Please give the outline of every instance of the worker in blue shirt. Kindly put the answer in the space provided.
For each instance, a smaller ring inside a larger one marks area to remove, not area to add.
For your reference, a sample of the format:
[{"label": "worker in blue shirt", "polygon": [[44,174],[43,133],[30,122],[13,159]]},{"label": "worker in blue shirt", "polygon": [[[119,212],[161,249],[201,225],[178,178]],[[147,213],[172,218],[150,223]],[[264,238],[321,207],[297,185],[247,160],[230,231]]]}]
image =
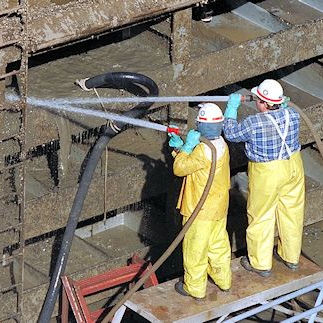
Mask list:
[{"label": "worker in blue shirt", "polygon": [[[248,224],[246,235],[248,255],[241,258],[241,264],[246,270],[255,272],[263,277],[268,277],[271,273],[273,249],[275,257],[286,265],[289,269],[294,270],[298,269],[299,258],[301,251],[304,211],[305,194],[304,171],[300,151],[299,135],[300,117],[298,113],[287,105],[287,101],[283,94],[283,88],[277,80],[267,79],[250,91],[256,96],[256,106],[259,113],[249,116],[240,122],[237,122],[237,112],[241,104],[241,94],[230,94],[225,113],[224,134],[228,142],[245,142],[245,152],[249,160],[248,167],[248,175],[249,179],[247,208]],[[274,249],[274,242],[275,222],[277,225],[279,238],[277,248]]]}]

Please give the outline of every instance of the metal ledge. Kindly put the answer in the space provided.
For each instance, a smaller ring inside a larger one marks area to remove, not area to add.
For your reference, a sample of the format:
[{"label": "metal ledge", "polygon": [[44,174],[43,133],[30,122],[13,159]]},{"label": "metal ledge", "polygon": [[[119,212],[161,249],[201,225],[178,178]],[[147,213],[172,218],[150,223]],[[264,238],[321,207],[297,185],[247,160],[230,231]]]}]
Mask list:
[{"label": "metal ledge", "polygon": [[[217,52],[191,60],[184,66],[171,66],[163,71],[159,80],[155,78],[158,84],[167,84],[165,91],[168,95],[177,94],[175,89],[180,89],[182,95],[193,95],[199,93],[203,93],[230,84],[285,67],[323,54],[323,18],[309,23],[294,26],[288,29],[221,50]],[[178,68],[179,73],[176,73]]]},{"label": "metal ledge", "polygon": [[215,318],[235,312],[277,297],[323,281],[323,272],[321,268],[303,257],[300,257],[300,269],[293,273],[282,264],[274,260],[272,277],[266,278],[260,277],[243,269],[239,263],[239,259],[235,259],[232,264],[233,278],[233,285],[229,293],[222,293],[215,285],[208,282],[206,300],[198,303],[190,297],[183,297],[178,295],[174,289],[174,285],[179,279],[172,280],[147,289],[142,290],[134,294],[125,304],[126,306],[151,322],[205,322]]},{"label": "metal ledge", "polygon": [[30,12],[31,15],[39,18],[33,19],[29,27],[32,46],[32,51],[36,51],[60,44],[70,42],[93,34],[115,29],[131,24],[158,16],[166,13],[193,6],[201,1],[195,0],[144,0],[113,1],[111,0],[93,4],[92,1],[72,2],[67,5],[61,6],[54,5],[48,6],[36,12]]}]

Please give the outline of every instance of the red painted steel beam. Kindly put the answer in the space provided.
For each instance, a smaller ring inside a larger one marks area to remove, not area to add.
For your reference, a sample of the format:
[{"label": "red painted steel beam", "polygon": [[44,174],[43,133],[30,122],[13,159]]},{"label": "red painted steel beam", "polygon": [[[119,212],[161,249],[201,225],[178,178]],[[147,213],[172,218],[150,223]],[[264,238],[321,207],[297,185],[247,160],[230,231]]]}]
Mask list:
[{"label": "red painted steel beam", "polygon": [[66,276],[64,276],[60,279],[62,279],[63,286],[72,309],[77,323],[86,323],[86,321],[83,315],[82,310],[79,303],[76,295],[75,294],[73,286],[73,281],[69,278]]},{"label": "red painted steel beam", "polygon": [[127,266],[110,271],[106,273],[74,282],[74,286],[80,289],[83,295],[89,295],[95,293],[104,289],[110,288],[121,284],[126,283],[134,279],[140,272],[142,265],[135,264],[133,265]]},{"label": "red painted steel beam", "polygon": [[75,280],[74,282],[74,291],[80,305],[80,307],[85,318],[86,323],[94,323],[94,321],[92,321],[91,314],[89,310],[83,293],[81,289],[77,286],[77,282]]}]

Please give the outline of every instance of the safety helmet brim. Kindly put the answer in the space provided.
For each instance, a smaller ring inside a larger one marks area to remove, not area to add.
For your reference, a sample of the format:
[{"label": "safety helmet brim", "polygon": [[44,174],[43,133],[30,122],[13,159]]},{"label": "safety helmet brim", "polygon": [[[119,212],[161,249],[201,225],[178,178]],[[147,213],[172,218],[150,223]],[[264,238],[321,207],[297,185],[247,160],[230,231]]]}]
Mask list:
[{"label": "safety helmet brim", "polygon": [[211,120],[206,119],[208,118],[199,117],[198,115],[196,119],[194,119],[198,122],[205,123],[219,123],[224,121],[224,117],[211,118],[213,119]]}]

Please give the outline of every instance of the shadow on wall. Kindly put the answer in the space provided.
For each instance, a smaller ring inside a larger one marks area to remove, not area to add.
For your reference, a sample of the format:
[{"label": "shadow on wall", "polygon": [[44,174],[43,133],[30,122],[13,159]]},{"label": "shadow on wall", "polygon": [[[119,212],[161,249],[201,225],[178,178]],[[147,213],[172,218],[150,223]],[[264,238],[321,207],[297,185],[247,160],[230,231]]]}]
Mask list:
[{"label": "shadow on wall", "polygon": [[[168,138],[163,144],[161,152],[164,156],[164,162],[160,159],[156,160],[142,154],[136,156],[143,162],[143,168],[146,172],[146,177],[145,184],[142,190],[141,198],[143,201],[154,194],[154,188],[157,184],[156,197],[152,198],[153,204],[153,208],[147,211],[145,215],[145,221],[141,222],[139,232],[149,232],[155,236],[151,237],[152,243],[152,247],[145,258],[155,264],[158,259],[166,250],[182,228],[182,217],[176,209],[176,205],[182,183],[182,179],[173,175],[173,158],[171,154],[172,149],[168,145]],[[173,276],[178,276],[178,271],[182,269],[182,264],[181,243],[172,254],[156,272],[159,281],[163,281],[167,277],[168,280]],[[160,195],[161,190],[164,194]]]},{"label": "shadow on wall", "polygon": [[248,225],[247,214],[247,191],[248,185],[247,168],[248,160],[244,151],[244,143],[235,143],[227,142],[229,148],[230,158],[231,180],[230,200],[229,205],[227,229],[233,253],[238,250],[241,251],[246,248],[246,230]]},{"label": "shadow on wall", "polygon": [[228,216],[227,229],[229,236],[231,246],[233,252],[246,248],[246,230],[248,225],[246,207],[247,202],[245,197],[235,185],[230,191],[230,198]]},{"label": "shadow on wall", "polygon": [[168,147],[168,138],[163,144],[161,152],[164,156],[165,162],[159,159],[155,160],[144,155],[137,155],[140,160],[144,161],[143,168],[146,172],[146,177],[145,184],[142,190],[141,199],[143,200],[153,195],[152,188],[157,185],[156,195],[160,194],[161,190],[166,196],[163,207],[161,202],[159,205],[163,208],[164,214],[164,221],[168,226],[168,232],[169,236],[168,239],[172,239],[174,235],[178,233],[178,231],[181,227],[181,219],[176,209],[176,205],[182,181],[182,179],[173,175],[173,158],[171,154],[172,149]]}]

